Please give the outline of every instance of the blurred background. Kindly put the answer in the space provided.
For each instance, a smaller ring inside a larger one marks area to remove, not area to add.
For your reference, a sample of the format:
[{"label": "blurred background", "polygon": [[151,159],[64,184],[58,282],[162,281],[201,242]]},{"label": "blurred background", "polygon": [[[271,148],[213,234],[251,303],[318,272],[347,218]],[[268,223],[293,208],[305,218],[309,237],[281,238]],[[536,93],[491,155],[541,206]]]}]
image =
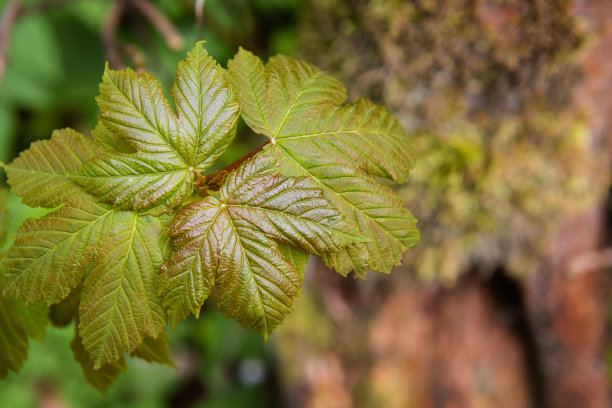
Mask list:
[{"label": "blurred background", "polygon": [[[205,39],[208,51],[224,66],[241,45],[265,59],[277,52],[306,59],[340,78],[348,89],[351,102],[362,96],[388,106],[408,130],[419,161],[410,182],[397,190],[418,219],[423,239],[389,277],[370,273],[366,283],[337,276],[316,259],[308,265],[304,292],[291,315],[265,345],[261,337],[222,317],[211,299],[198,320],[190,319],[171,334],[176,369],[135,361],[104,396],[86,384],[68,346],[74,328],[49,328],[43,344],[32,343],[29,358],[21,372],[0,383],[2,407],[428,407],[590,408],[610,406],[612,351],[612,279],[612,210],[610,196],[612,160],[612,2],[605,0],[0,0],[0,161],[9,162],[34,141],[50,137],[52,129],[70,127],[87,134],[97,121],[95,97],[106,60],[114,68],[128,66],[157,75],[168,92],[176,65],[197,40]],[[216,165],[222,168],[264,141],[241,124],[238,139]],[[13,232],[26,218],[43,216],[44,210],[26,208],[14,195],[10,199]]]}]

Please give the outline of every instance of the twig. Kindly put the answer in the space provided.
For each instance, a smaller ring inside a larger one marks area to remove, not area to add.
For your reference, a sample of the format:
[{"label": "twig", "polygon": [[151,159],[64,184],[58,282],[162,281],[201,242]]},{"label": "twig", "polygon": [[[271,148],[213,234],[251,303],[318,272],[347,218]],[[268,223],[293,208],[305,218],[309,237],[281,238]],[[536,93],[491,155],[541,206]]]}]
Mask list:
[{"label": "twig", "polygon": [[110,67],[116,69],[124,67],[124,62],[122,54],[120,51],[116,41],[117,30],[122,16],[124,12],[124,6],[122,1],[116,1],[112,5],[102,29],[102,38],[108,59]]},{"label": "twig", "polygon": [[267,142],[253,150],[221,170],[215,171],[205,176],[200,176],[196,183],[196,187],[200,195],[205,196],[209,194],[208,191],[219,191],[220,188],[228,174],[237,168],[243,163],[256,155],[264,149],[270,142]]},{"label": "twig", "polygon": [[195,11],[196,23],[199,28],[202,28],[204,24],[204,8],[206,0],[196,0],[195,5]]},{"label": "twig", "polygon": [[161,33],[169,47],[173,50],[180,50],[184,44],[184,40],[178,31],[170,21],[154,6],[146,0],[128,0],[135,8],[139,10],[142,15],[146,17],[155,28]]},{"label": "twig", "polygon": [[10,36],[12,28],[20,12],[22,0],[10,0],[6,6],[0,20],[0,83],[1,85],[6,69],[10,43]]}]

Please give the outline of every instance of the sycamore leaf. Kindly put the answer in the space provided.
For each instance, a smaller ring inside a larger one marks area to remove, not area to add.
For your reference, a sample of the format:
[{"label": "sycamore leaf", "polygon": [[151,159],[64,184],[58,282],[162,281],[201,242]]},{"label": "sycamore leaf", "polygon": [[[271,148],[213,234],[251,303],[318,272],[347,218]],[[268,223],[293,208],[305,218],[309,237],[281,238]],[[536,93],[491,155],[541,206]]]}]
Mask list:
[{"label": "sycamore leaf", "polygon": [[287,244],[279,243],[279,249],[283,257],[284,257],[298,269],[302,274],[305,272],[306,266],[310,258],[310,254]]},{"label": "sycamore leaf", "polygon": [[166,332],[162,331],[157,338],[150,337],[146,337],[141,344],[131,355],[134,357],[153,363],[153,362],[167,365],[173,367],[175,367],[171,357],[170,346],[170,339]]},{"label": "sycamore leaf", "polygon": [[24,328],[19,322],[19,314],[17,310],[16,303],[9,299],[0,298],[0,378],[5,378],[10,370],[16,372],[20,369],[27,356],[28,345],[27,334]]},{"label": "sycamore leaf", "polygon": [[111,152],[130,153],[136,153],[136,149],[124,139],[109,131],[100,120],[94,129],[91,133],[94,139],[99,146]]},{"label": "sycamore leaf", "polygon": [[64,299],[59,303],[51,305],[49,309],[49,319],[54,326],[59,327],[64,327],[71,323],[74,320],[78,319],[78,308],[81,298],[82,286],[78,286],[70,292],[69,296]]},{"label": "sycamore leaf", "polygon": [[101,392],[106,392],[117,379],[120,373],[127,370],[127,366],[124,356],[117,360],[103,366],[97,370],[94,370],[94,365],[88,353],[85,349],[76,329],[75,334],[70,346],[73,352],[75,359],[81,367],[83,375],[87,382]]},{"label": "sycamore leaf", "polygon": [[28,337],[34,339],[40,343],[44,341],[46,326],[49,320],[49,310],[46,304],[41,302],[27,306],[23,301],[17,302],[18,313],[20,317],[21,324],[22,324]]},{"label": "sycamore leaf", "polygon": [[[192,194],[195,172],[206,170],[224,152],[235,137],[238,108],[235,98],[218,65],[206,52],[199,43],[179,65],[172,91],[179,115],[175,115],[157,80],[146,74],[139,74],[131,70],[117,71],[106,69],[97,99],[101,111],[100,118],[102,125],[96,131],[96,137],[108,150],[82,168],[77,179],[86,188],[105,202],[131,209],[143,209],[160,204],[164,207],[154,211],[160,213],[176,207]],[[136,150],[132,153],[126,148],[126,144]],[[108,149],[114,145],[116,150]]]},{"label": "sycamore leaf", "polygon": [[[26,307],[24,302],[0,297],[0,378],[5,378],[10,370],[16,373],[20,368],[27,357],[28,345],[28,337],[32,337],[42,343],[45,333],[45,328],[47,321],[47,310],[44,305],[38,304]],[[4,269],[3,260],[4,254],[0,254],[0,288],[5,287]],[[4,212],[0,202],[0,213]]]},{"label": "sycamore leaf", "polygon": [[369,240],[324,256],[328,264],[343,275],[354,269],[358,276],[363,276],[368,268],[387,273],[400,262],[402,252],[415,245],[419,237],[415,219],[392,190],[376,181],[375,176],[398,182],[405,182],[414,162],[407,135],[400,124],[385,108],[375,106],[367,100],[361,100],[353,104],[341,105],[345,99],[344,89],[338,81],[309,64],[282,56],[273,57],[264,68],[260,60],[242,48],[229,64],[228,79],[234,88],[246,122],[253,130],[270,138],[273,147],[265,153],[280,160],[282,174],[309,178],[346,217],[346,220]]},{"label": "sycamore leaf", "polygon": [[29,149],[20,154],[21,155],[5,168],[13,193],[21,197],[24,203],[33,207],[39,206],[49,208],[53,208],[63,203],[81,199],[84,194],[81,187],[74,181],[74,175],[84,163],[95,157],[102,149],[82,135],[71,129],[62,129],[54,132],[50,140],[34,142]]},{"label": "sycamore leaf", "polygon": [[[80,328],[84,344],[96,366],[115,360],[125,352],[132,352],[146,336],[156,337],[167,323],[156,286],[157,274],[162,262],[168,241],[161,218],[124,211],[94,201],[92,197],[82,191],[75,191],[65,206],[39,219],[30,219],[21,226],[15,236],[15,242],[4,259],[7,282],[3,287],[4,293],[25,300],[28,304],[45,301],[49,304],[58,303],[69,295],[70,291],[81,283],[86,272],[80,308]],[[34,150],[44,148],[56,155],[63,150],[64,144],[53,140],[39,143]],[[57,136],[66,144],[75,139],[84,144],[95,144],[74,132]],[[73,169],[83,161],[76,154],[63,157],[64,168]],[[20,167],[26,172],[30,170],[27,163]],[[24,153],[24,157],[29,157],[30,151]]]},{"label": "sycamore leaf", "polygon": [[177,107],[179,122],[179,130],[186,148],[186,158],[189,164],[195,168],[203,170],[211,166],[218,157],[224,152],[234,139],[239,108],[231,88],[226,83],[223,72],[214,59],[209,55],[199,42],[185,60],[179,63],[177,70],[177,76],[172,88],[172,95]]},{"label": "sycamore leaf", "polygon": [[[8,374],[9,369],[16,373],[20,369],[23,363],[27,359],[28,343],[27,334],[24,327],[20,323],[17,302],[7,298],[0,297],[0,378],[5,378]],[[0,287],[4,287],[5,284],[2,261],[2,257],[0,255]]]},{"label": "sycamore leaf", "polygon": [[15,235],[15,242],[8,252],[5,261],[7,284],[5,293],[24,300],[29,304],[46,300],[48,305],[60,302],[80,283],[85,272],[96,257],[96,249],[103,241],[107,225],[114,220],[115,210],[87,199],[73,202],[80,207],[66,206],[39,219],[29,219],[19,228]]},{"label": "sycamore leaf", "polygon": [[130,352],[141,343],[145,336],[156,336],[166,324],[165,315],[156,288],[157,272],[162,262],[165,238],[159,218],[123,211],[117,211],[89,201],[83,201],[80,208],[66,206],[38,220],[29,220],[17,231],[15,244],[10,249],[5,260],[8,284],[5,292],[31,303],[44,300],[49,304],[57,303],[66,297],[74,287],[80,284],[84,274],[89,270],[84,286],[80,310],[81,319],[80,326],[85,345],[97,365],[117,359],[123,351]]},{"label": "sycamore leaf", "polygon": [[106,236],[107,241],[85,279],[79,310],[79,329],[85,348],[89,353],[96,369],[118,358],[124,352],[130,353],[141,344],[144,338],[148,336],[157,337],[166,325],[166,316],[157,293],[157,272],[163,260],[163,249],[160,245],[160,239],[163,233],[162,225],[156,218],[131,212],[116,213],[110,229]]},{"label": "sycamore leaf", "polygon": [[215,284],[218,290],[219,306],[224,315],[233,317],[243,325],[248,326],[267,337],[291,309],[292,300],[298,293],[302,278],[300,271],[286,258],[276,242],[272,238],[314,253],[338,250],[344,246],[361,240],[322,196],[307,178],[288,178],[274,174],[276,161],[259,157],[244,163],[226,179],[220,190],[220,199],[209,196],[184,208],[176,217],[170,231],[174,251],[163,266],[160,284],[173,326],[191,313],[196,315]]}]

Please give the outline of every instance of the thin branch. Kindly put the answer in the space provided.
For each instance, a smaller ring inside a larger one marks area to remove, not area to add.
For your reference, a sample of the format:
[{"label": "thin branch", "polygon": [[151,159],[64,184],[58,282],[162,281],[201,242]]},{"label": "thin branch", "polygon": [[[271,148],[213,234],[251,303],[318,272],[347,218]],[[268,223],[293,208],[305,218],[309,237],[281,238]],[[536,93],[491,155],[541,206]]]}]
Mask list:
[{"label": "thin branch", "polygon": [[206,0],[196,0],[195,5],[195,11],[196,23],[199,28],[202,28],[204,24],[204,8]]},{"label": "thin branch", "polygon": [[6,70],[10,44],[10,36],[12,28],[20,12],[22,0],[10,0],[8,4],[6,5],[0,21],[0,84],[1,84]]},{"label": "thin branch", "polygon": [[169,48],[173,50],[180,50],[184,45],[184,41],[181,35],[174,25],[153,5],[146,0],[128,0],[143,16],[147,18],[152,25],[162,34]]},{"label": "thin branch", "polygon": [[124,62],[123,57],[116,40],[117,32],[121,18],[125,10],[124,5],[122,1],[115,1],[111,7],[106,20],[102,28],[102,38],[108,59],[110,67],[116,69],[124,67]]}]

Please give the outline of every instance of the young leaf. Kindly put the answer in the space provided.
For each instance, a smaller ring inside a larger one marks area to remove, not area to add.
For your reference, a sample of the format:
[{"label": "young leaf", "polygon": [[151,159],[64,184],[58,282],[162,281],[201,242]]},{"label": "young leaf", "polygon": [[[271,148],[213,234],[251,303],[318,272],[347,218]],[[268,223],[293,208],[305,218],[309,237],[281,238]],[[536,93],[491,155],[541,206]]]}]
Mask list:
[{"label": "young leaf", "polygon": [[[45,328],[47,321],[47,309],[44,305],[38,304],[28,307],[21,301],[16,301],[12,299],[0,297],[0,378],[5,378],[9,370],[16,372],[20,369],[27,356],[28,346],[28,337],[32,337],[42,343],[45,333]],[[5,288],[4,268],[3,259],[5,254],[0,254],[0,288]],[[4,203],[0,202],[0,214],[6,214]],[[0,189],[0,197],[5,194]]]},{"label": "young leaf", "polygon": [[170,346],[170,339],[166,332],[162,331],[157,338],[150,337],[146,337],[138,348],[131,354],[133,357],[141,359],[151,363],[153,362],[167,365],[171,367],[175,367],[171,357]]},{"label": "young leaf", "polygon": [[412,150],[408,141],[408,136],[399,122],[383,107],[379,107],[364,99],[352,104],[340,106],[346,99],[345,89],[337,80],[308,63],[283,56],[272,57],[265,68],[256,56],[241,48],[235,58],[228,63],[228,77],[236,93],[246,122],[254,130],[269,137],[271,141],[291,152],[299,151],[300,143],[289,143],[293,141],[313,140],[324,149],[333,151],[336,155],[352,161],[372,175],[386,178],[401,183],[406,181],[414,162]]},{"label": "young leaf", "polygon": [[0,378],[5,378],[8,374],[8,370],[16,372],[20,369],[27,356],[28,344],[27,335],[24,328],[19,323],[19,315],[15,308],[15,304],[9,299],[0,298]]},{"label": "young leaf", "polygon": [[271,58],[266,67],[251,53],[242,49],[229,64],[228,78],[234,88],[246,122],[253,130],[269,137],[273,145],[265,153],[280,160],[283,175],[306,177],[321,189],[346,218],[346,220],[369,240],[323,256],[326,262],[343,275],[354,269],[358,276],[363,276],[368,268],[387,273],[400,262],[402,252],[416,244],[419,236],[415,219],[392,190],[376,181],[373,176],[402,182],[407,179],[413,161],[407,135],[397,120],[386,109],[375,106],[365,99],[353,104],[341,106],[345,99],[344,89],[340,83],[309,64],[282,56]]},{"label": "young leaf", "polygon": [[109,207],[94,202],[90,199],[82,199],[73,203],[79,207],[66,206],[39,219],[29,219],[19,228],[15,235],[15,242],[8,252],[5,261],[7,283],[5,293],[24,300],[29,304],[44,301],[49,305],[62,301],[81,281],[83,275],[96,256],[96,249],[103,241],[108,224],[113,222],[116,211]]},{"label": "young leaf", "polygon": [[44,341],[46,326],[49,320],[49,309],[45,303],[38,303],[27,306],[23,301],[16,302],[21,324],[23,326],[27,336],[41,343]]},{"label": "young leaf", "polygon": [[172,88],[172,96],[176,104],[179,120],[179,129],[187,148],[187,157],[190,165],[197,169],[204,170],[211,166],[214,162],[228,147],[234,141],[239,108],[231,89],[226,82],[222,70],[207,52],[199,42],[194,49],[189,53],[187,59],[179,63],[177,70],[177,76]]},{"label": "young leaf", "polygon": [[[28,344],[27,334],[24,327],[20,323],[19,314],[16,302],[10,299],[0,297],[0,378],[5,378],[8,374],[9,369],[16,372],[20,369],[27,356]],[[4,287],[4,283],[3,269],[0,256],[0,286]]]},{"label": "young leaf", "polygon": [[[179,114],[178,118],[173,112],[168,101],[164,96],[159,82],[147,74],[138,74],[131,70],[117,71],[106,69],[100,89],[98,103],[101,111],[100,118],[103,126],[96,135],[108,147],[113,139],[107,132],[114,134],[116,139],[121,139],[125,144],[116,143],[118,151],[108,151],[82,168],[77,179],[84,187],[104,201],[131,209],[144,209],[160,203],[168,209],[176,207],[193,193],[194,170],[204,171],[225,151],[235,136],[238,106],[232,93],[215,61],[209,56],[199,43],[179,65],[172,92]],[[137,151],[132,153],[126,151],[125,142]]]},{"label": "young leaf", "polygon": [[113,384],[117,379],[120,373],[127,370],[127,365],[124,357],[105,365],[94,371],[94,365],[88,353],[85,349],[76,329],[75,334],[70,346],[73,352],[75,359],[81,367],[83,375],[88,383],[101,392],[106,392]]},{"label": "young leaf", "polygon": [[13,193],[21,197],[24,203],[33,207],[39,206],[49,208],[53,208],[63,203],[81,199],[85,193],[82,189],[74,180],[74,174],[81,168],[83,164],[102,152],[101,148],[77,132],[71,129],[62,129],[54,132],[50,140],[34,142],[29,149],[24,152],[10,164],[4,167],[8,177],[8,182],[12,187]]},{"label": "young leaf", "polygon": [[161,224],[156,218],[131,212],[124,212],[114,215],[112,226],[106,237],[107,241],[85,279],[79,310],[79,331],[85,348],[89,353],[96,369],[119,358],[123,352],[131,352],[141,344],[144,338],[148,336],[157,337],[166,325],[166,316],[157,293],[157,272],[163,260],[163,248],[160,243],[163,232]]},{"label": "young leaf", "polygon": [[184,208],[176,217],[170,233],[175,250],[163,266],[160,284],[173,326],[191,313],[197,316],[202,305],[214,285],[219,289],[219,306],[223,313],[267,337],[291,309],[292,298],[298,294],[302,277],[297,268],[284,257],[278,244],[269,237],[315,253],[337,250],[360,239],[306,178],[287,178],[274,174],[275,161],[265,158],[257,157],[244,163],[226,179],[220,190],[220,199],[209,196]]},{"label": "young leaf", "polygon": [[78,319],[78,308],[81,300],[82,286],[78,286],[70,292],[69,296],[60,302],[56,304],[51,305],[49,309],[49,319],[54,326],[59,327],[65,327],[73,321]]}]

